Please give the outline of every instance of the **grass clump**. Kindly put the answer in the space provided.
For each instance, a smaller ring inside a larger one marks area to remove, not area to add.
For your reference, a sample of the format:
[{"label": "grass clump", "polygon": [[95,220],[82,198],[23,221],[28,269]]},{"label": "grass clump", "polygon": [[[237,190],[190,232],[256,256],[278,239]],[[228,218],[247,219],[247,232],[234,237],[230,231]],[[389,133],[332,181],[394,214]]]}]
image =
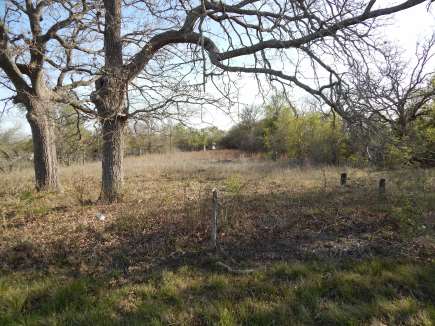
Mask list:
[{"label": "grass clump", "polygon": [[[367,260],[356,263],[322,265],[318,262],[308,263],[276,263],[248,275],[235,275],[186,266],[170,271],[164,270],[151,276],[145,281],[135,284],[117,284],[112,281],[85,277],[68,277],[64,274],[41,275],[17,274],[0,277],[0,321],[2,325],[26,324],[78,324],[113,325],[124,324],[139,325],[144,324],[165,325],[177,322],[183,325],[283,325],[288,323],[305,325],[370,325],[376,321],[388,324],[419,325],[431,325],[435,320],[435,310],[433,277],[435,266],[408,262],[380,262],[376,260]],[[379,264],[390,266],[389,270],[379,271]]]}]

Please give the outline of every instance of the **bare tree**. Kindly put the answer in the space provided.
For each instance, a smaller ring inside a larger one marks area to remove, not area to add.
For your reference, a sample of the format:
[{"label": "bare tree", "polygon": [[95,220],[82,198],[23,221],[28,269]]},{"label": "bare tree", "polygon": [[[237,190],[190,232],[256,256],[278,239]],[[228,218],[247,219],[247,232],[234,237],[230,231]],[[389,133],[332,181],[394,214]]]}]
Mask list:
[{"label": "bare tree", "polygon": [[93,70],[80,60],[80,52],[91,56],[95,51],[83,46],[91,41],[87,39],[87,30],[85,26],[91,24],[93,17],[88,15],[91,6],[84,0],[43,0],[39,1],[23,0],[7,0],[4,16],[0,18],[0,85],[11,94],[8,98],[2,99],[6,105],[11,103],[23,106],[27,112],[26,117],[31,127],[34,153],[34,165],[36,185],[37,190],[55,190],[59,188],[58,167],[56,153],[53,114],[57,103],[70,103],[80,107],[86,113],[86,108],[82,106],[73,90],[92,83]]},{"label": "bare tree", "polygon": [[[241,0],[228,3],[221,1],[206,1],[171,0],[166,2],[142,0],[104,0],[101,9],[104,13],[104,67],[101,71],[102,76],[97,80],[92,98],[102,124],[103,139],[102,184],[102,200],[112,201],[118,198],[122,189],[123,134],[128,120],[132,115],[126,104],[126,95],[131,84],[145,70],[158,61],[160,54],[167,52],[172,53],[184,64],[190,63],[201,72],[203,84],[225,79],[231,80],[231,73],[254,73],[260,81],[262,75],[270,82],[276,81],[291,86],[296,86],[325,101],[339,112],[341,108],[336,105],[341,94],[340,87],[341,74],[339,68],[344,57],[362,54],[362,44],[369,47],[371,30],[376,27],[376,19],[427,2],[423,0],[409,0],[383,7],[374,0],[355,0],[351,1],[333,0],[272,1],[268,0]],[[163,58],[162,65],[170,62]],[[133,17],[138,12],[139,16]]]},{"label": "bare tree", "polygon": [[387,45],[380,49],[371,57],[366,57],[364,62],[356,63],[351,67],[350,75],[347,79],[349,90],[347,101],[348,113],[359,119],[363,119],[367,125],[371,123],[388,125],[399,140],[407,135],[412,124],[416,119],[427,114],[428,103],[435,98],[435,86],[434,82],[435,74],[433,67],[433,60],[435,56],[435,32],[431,37],[416,47],[414,62],[403,60],[400,52],[396,47]]}]

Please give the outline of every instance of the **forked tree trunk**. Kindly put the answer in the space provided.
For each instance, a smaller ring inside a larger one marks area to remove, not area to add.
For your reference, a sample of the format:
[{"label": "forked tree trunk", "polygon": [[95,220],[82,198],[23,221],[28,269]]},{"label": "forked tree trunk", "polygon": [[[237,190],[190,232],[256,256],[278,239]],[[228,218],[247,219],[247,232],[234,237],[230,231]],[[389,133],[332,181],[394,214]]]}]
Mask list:
[{"label": "forked tree trunk", "polygon": [[26,117],[31,127],[34,156],[34,164],[36,188],[39,191],[56,191],[60,189],[58,174],[58,164],[56,151],[54,122],[51,118],[49,112],[45,107],[35,105],[29,109]]},{"label": "forked tree trunk", "polygon": [[119,200],[122,194],[123,178],[123,162],[124,140],[124,134],[126,122],[125,120],[117,119],[111,119],[103,122],[102,125],[103,140],[102,157],[102,183],[101,200],[105,202],[113,202]]}]

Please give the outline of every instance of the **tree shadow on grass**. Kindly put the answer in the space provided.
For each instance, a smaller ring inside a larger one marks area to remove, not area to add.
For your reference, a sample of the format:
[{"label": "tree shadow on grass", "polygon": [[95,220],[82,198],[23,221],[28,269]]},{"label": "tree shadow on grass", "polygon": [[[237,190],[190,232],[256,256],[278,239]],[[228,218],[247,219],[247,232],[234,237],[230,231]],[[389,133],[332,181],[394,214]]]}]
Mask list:
[{"label": "tree shadow on grass", "polygon": [[435,285],[433,281],[435,266],[409,261],[398,261],[374,259],[367,259],[360,261],[326,264],[316,261],[272,264],[251,274],[237,275],[220,271],[186,266],[156,271],[150,274],[147,280],[136,283],[114,281],[108,277],[68,276],[60,271],[49,273],[13,273],[0,276],[0,324],[5,325],[23,324],[110,325],[164,325],[176,323],[184,325],[271,325],[305,324],[318,325],[339,325],[379,323],[413,325],[430,325],[435,319]]},{"label": "tree shadow on grass", "polygon": [[[413,236],[403,237],[400,232],[398,222],[391,213],[391,207],[396,204],[393,197],[382,197],[366,188],[362,187],[356,189],[316,189],[299,193],[281,191],[264,194],[253,193],[233,195],[222,193],[219,215],[219,245],[223,258],[231,262],[260,265],[264,262],[321,259],[362,259],[368,257],[409,257],[427,259],[431,257],[430,251],[415,245]],[[78,275],[101,275],[121,272],[123,276],[141,280],[147,272],[157,268],[189,264],[199,266],[207,265],[209,258],[209,236],[212,212],[210,198],[203,198],[199,201],[183,202],[172,205],[161,205],[151,202],[146,209],[136,208],[132,211],[122,211],[100,227],[89,225],[78,227],[72,232],[51,240],[49,232],[46,236],[49,240],[42,245],[29,239],[0,247],[1,268],[11,271],[47,270],[51,267],[65,268]]]}]

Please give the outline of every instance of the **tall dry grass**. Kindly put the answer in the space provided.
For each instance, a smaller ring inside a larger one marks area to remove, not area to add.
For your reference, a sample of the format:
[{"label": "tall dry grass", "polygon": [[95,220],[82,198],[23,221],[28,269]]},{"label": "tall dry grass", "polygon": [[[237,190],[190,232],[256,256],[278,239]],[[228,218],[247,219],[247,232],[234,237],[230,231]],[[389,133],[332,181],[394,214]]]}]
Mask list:
[{"label": "tall dry grass", "polygon": [[[86,265],[91,270],[98,268],[106,269],[113,265],[113,254],[129,257],[131,266],[146,259],[148,265],[154,259],[178,252],[193,252],[207,248],[210,226],[212,189],[217,187],[219,194],[219,238],[222,246],[238,255],[243,251],[247,255],[281,255],[280,250],[290,256],[318,254],[337,255],[352,253],[356,255],[370,254],[372,243],[381,248],[386,240],[393,246],[406,247],[402,234],[411,239],[426,237],[430,247],[433,243],[433,214],[435,203],[434,170],[378,171],[329,166],[313,167],[294,167],[283,161],[276,162],[234,151],[210,151],[208,152],[157,154],[125,158],[125,192],[122,202],[110,205],[100,204],[97,200],[99,196],[100,163],[96,162],[60,168],[63,193],[38,193],[34,191],[31,169],[4,175],[2,179],[0,212],[2,232],[0,239],[0,255],[7,257],[4,261],[7,266],[20,265],[13,258],[15,249],[23,243],[31,244],[36,256],[29,257],[29,264],[34,260],[43,265],[56,264],[60,252],[72,257],[70,264],[79,269]],[[387,193],[381,197],[378,193],[377,186],[379,177],[387,178]],[[348,172],[348,187],[339,186],[341,172]],[[106,217],[105,222],[98,219],[99,213]]]}]

